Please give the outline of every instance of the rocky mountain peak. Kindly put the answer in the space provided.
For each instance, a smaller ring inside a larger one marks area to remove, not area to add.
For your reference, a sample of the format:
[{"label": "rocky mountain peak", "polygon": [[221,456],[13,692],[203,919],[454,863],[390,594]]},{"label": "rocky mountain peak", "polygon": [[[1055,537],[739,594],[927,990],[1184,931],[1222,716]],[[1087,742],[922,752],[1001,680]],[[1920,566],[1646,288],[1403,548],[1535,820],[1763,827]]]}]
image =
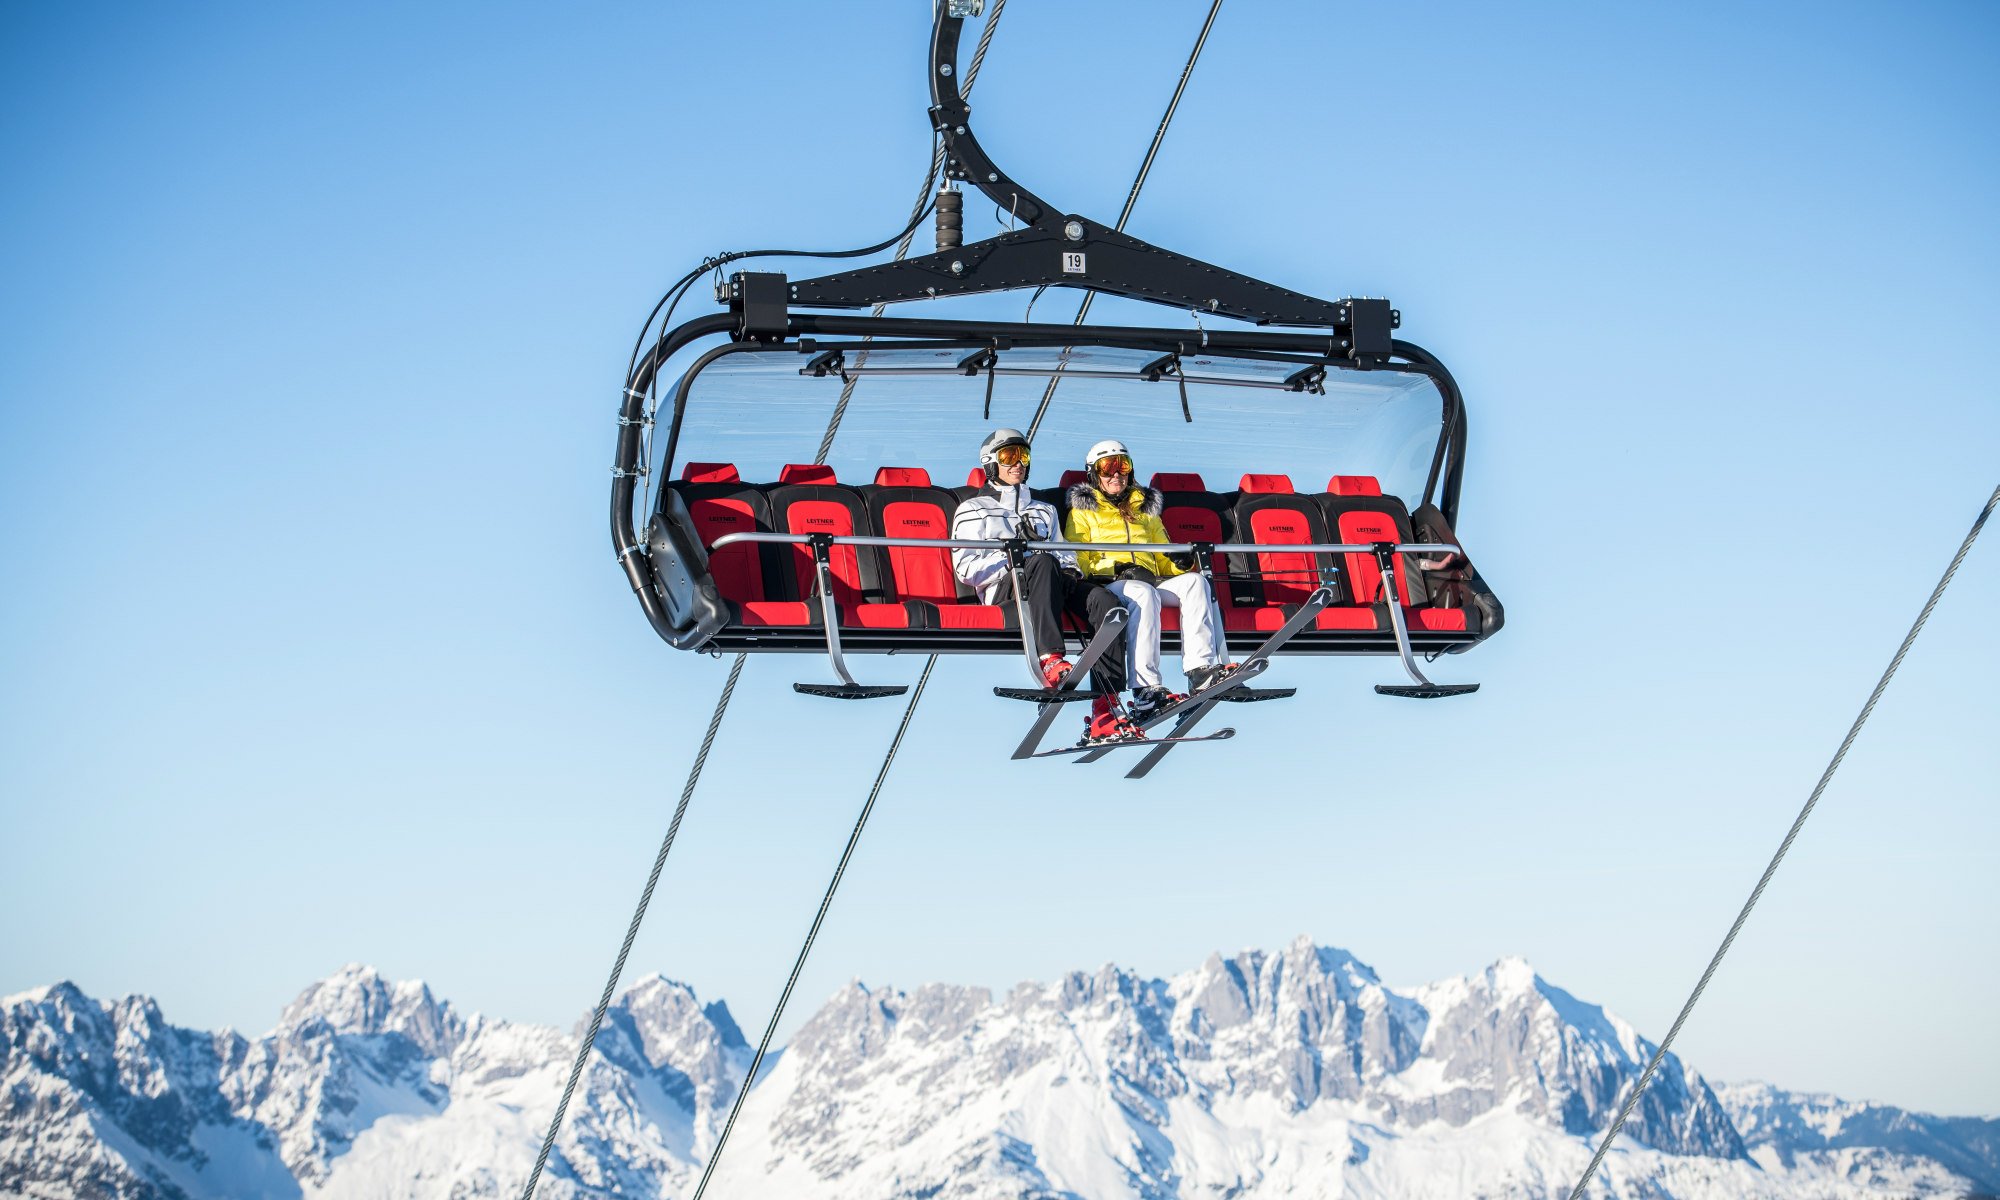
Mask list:
[{"label": "rocky mountain peak", "polygon": [[423,981],[388,982],[373,967],[350,963],[332,975],[307,987],[284,1009],[274,1036],[322,1031],[337,1035],[401,1034],[429,1056],[447,1056],[465,1035],[465,1023],[448,1004],[437,1000]]}]

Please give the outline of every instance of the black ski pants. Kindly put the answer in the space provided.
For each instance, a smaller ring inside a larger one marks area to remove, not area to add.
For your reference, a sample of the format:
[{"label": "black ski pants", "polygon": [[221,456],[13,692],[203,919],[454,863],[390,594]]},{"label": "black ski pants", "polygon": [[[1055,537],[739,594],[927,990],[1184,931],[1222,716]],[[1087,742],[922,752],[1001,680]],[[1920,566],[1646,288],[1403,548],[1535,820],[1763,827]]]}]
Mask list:
[{"label": "black ski pants", "polygon": [[[1063,572],[1052,553],[1031,553],[1022,571],[1033,642],[1039,655],[1066,653],[1059,613],[1067,612],[1094,633],[1108,612],[1121,607],[1121,600],[1106,588]],[[1092,670],[1092,687],[1099,692],[1123,691],[1126,681],[1126,638],[1115,638]],[[1011,572],[1002,578],[994,602],[1010,606],[1014,600],[1014,578]]]}]

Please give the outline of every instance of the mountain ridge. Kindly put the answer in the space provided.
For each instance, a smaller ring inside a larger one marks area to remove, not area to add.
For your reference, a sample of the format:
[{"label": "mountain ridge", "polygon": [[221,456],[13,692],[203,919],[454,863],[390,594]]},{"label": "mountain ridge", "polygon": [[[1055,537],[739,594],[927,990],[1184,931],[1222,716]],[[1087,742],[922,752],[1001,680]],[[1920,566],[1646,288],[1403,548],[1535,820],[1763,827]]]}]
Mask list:
[{"label": "mountain ridge", "polygon": [[[849,982],[817,1009],[753,1086],[716,1184],[828,1197],[1042,1197],[1162,1200],[1167,1197],[1541,1195],[1568,1188],[1654,1046],[1625,1021],[1549,982],[1516,957],[1464,976],[1397,990],[1349,952],[1300,938],[1279,950],[1216,954],[1172,978],[1151,978],[1112,964],[1006,990],[932,982],[907,991]],[[576,1034],[460,1013],[419,981],[394,981],[351,963],[301,991],[262,1037],[176,1028],[143,995],[101,1002],[64,982],[0,1000],[0,1194],[83,1194],[170,1200],[231,1196],[499,1196],[519,1191],[573,1060]],[[2000,1191],[2000,1121],[1935,1116],[1754,1084],[1715,1086],[1669,1055],[1592,1194],[1647,1197],[1957,1195]],[[749,1063],[750,1050],[726,1005],[656,972],[624,988],[608,1013],[542,1186],[545,1196],[684,1196],[702,1167]]]}]

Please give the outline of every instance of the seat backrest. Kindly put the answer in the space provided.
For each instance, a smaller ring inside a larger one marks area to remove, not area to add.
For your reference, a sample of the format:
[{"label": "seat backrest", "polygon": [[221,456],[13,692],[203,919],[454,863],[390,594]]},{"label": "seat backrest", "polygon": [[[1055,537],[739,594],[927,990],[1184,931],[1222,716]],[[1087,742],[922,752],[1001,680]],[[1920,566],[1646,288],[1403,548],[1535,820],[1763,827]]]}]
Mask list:
[{"label": "seat backrest", "polygon": [[[884,468],[876,474],[877,484],[859,489],[875,531],[884,537],[944,539],[950,537],[952,517],[958,502],[951,490],[929,485],[927,474],[919,469]],[[970,594],[955,578],[948,548],[888,547],[883,548],[889,599],[951,604]]]},{"label": "seat backrest", "polygon": [[947,488],[958,503],[962,503],[985,486],[986,482],[983,468],[976,466],[970,470],[965,486]]},{"label": "seat backrest", "polygon": [[[1326,491],[1313,498],[1325,516],[1332,541],[1353,544],[1414,541],[1413,524],[1401,499],[1383,495],[1374,476],[1333,476]],[[1352,604],[1372,604],[1384,601],[1382,574],[1374,555],[1350,552],[1342,556]],[[1428,591],[1422,573],[1415,568],[1411,555],[1401,555],[1397,570],[1403,606],[1412,607],[1428,603]]]},{"label": "seat backrest", "polygon": [[[865,504],[855,490],[836,483],[829,468],[795,472],[789,466],[786,470],[793,478],[804,477],[827,481],[807,483],[780,482],[767,488],[773,527],[779,532],[844,536],[875,534]],[[844,609],[859,603],[882,602],[885,598],[880,547],[833,546],[829,558],[835,604]],[[811,549],[808,545],[780,546],[789,569],[781,571],[779,599],[803,601],[817,596],[817,574]]]},{"label": "seat backrest", "polygon": [[714,551],[714,542],[731,533],[772,532],[769,503],[761,489],[741,481],[731,464],[689,463],[684,470],[682,480],[668,482],[665,487],[679,494],[688,510],[695,535],[709,554],[709,573],[721,597],[738,602],[756,602],[773,598],[773,582],[777,558],[770,545],[738,543]]},{"label": "seat backrest", "polygon": [[[1240,542],[1276,546],[1331,542],[1321,510],[1311,497],[1296,494],[1287,475],[1245,474],[1234,505],[1235,536]],[[1321,583],[1321,567],[1331,565],[1331,555],[1273,551],[1249,555],[1252,586],[1236,589],[1236,600],[1273,604],[1302,604]],[[1337,599],[1342,591],[1336,579],[1335,590]]]},{"label": "seat backrest", "polygon": [[[1223,543],[1235,540],[1233,529],[1234,497],[1208,492],[1199,474],[1162,472],[1153,475],[1150,486],[1162,497],[1161,519],[1169,541]],[[1209,566],[1217,580],[1215,594],[1226,606],[1231,598],[1231,590],[1225,581],[1229,575],[1227,555],[1216,551]]]}]

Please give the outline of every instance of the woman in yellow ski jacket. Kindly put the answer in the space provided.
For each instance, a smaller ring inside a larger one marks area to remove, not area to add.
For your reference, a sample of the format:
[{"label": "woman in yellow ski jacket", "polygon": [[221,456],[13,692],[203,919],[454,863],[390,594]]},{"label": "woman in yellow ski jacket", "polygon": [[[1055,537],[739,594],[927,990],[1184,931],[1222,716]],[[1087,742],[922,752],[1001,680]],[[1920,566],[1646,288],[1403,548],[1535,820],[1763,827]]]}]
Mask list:
[{"label": "woman in yellow ski jacket", "polygon": [[[1221,618],[1206,578],[1162,553],[1145,550],[1078,551],[1078,564],[1087,580],[1103,583],[1127,607],[1127,660],[1134,692],[1129,711],[1136,721],[1181,698],[1164,688],[1161,673],[1161,606],[1181,609],[1182,663],[1191,692],[1201,690],[1228,669],[1221,661],[1225,647]],[[1135,484],[1132,458],[1122,442],[1110,438],[1094,444],[1086,455],[1086,479],[1070,488],[1064,540],[1081,543],[1166,543],[1170,541],[1160,517],[1163,503],[1158,491]]]}]

